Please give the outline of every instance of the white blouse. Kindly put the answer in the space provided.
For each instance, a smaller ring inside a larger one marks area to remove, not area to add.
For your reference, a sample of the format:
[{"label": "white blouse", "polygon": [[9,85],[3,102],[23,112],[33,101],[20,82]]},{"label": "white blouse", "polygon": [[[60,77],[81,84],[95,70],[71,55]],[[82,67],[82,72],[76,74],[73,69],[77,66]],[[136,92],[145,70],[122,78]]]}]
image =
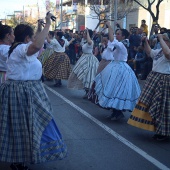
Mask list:
[{"label": "white blouse", "polygon": [[65,52],[65,47],[69,45],[69,42],[65,39],[63,39],[65,42],[63,46],[63,48],[58,41],[54,38],[54,39],[50,41],[50,44],[53,45],[53,48],[55,52]]},{"label": "white blouse", "polygon": [[46,49],[52,49],[53,47],[54,46],[46,41],[48,40],[45,40],[44,44],[46,45]]},{"label": "white blouse", "polygon": [[102,55],[102,59],[109,60],[114,60],[113,51],[114,53],[113,48],[114,50],[114,46],[109,40],[108,43],[107,48],[103,51]]},{"label": "white blouse", "polygon": [[6,72],[7,70],[7,65],[8,53],[10,46],[8,45],[0,45],[0,71],[2,71]]},{"label": "white blouse", "polygon": [[113,51],[114,61],[125,61],[126,62],[128,57],[128,53],[126,48],[123,43],[118,41],[119,40],[114,39],[111,43],[115,48],[114,53]]},{"label": "white blouse", "polygon": [[41,78],[42,74],[42,67],[41,62],[37,59],[38,55],[38,52],[31,56],[27,56],[26,54],[29,46],[31,43],[31,42],[27,44],[22,44],[17,46],[13,51],[9,57],[9,58],[7,62],[7,68],[8,66],[7,73],[7,79],[18,80],[25,80],[23,81],[30,80],[38,80]]},{"label": "white blouse", "polygon": [[164,74],[170,74],[170,60],[165,57],[163,53],[162,49],[158,49],[154,50],[151,50],[151,54],[150,55],[153,60],[152,72],[153,71],[158,72]]},{"label": "white blouse", "polygon": [[93,46],[94,44],[92,40],[92,43],[90,45],[87,43],[85,43],[82,47],[82,52],[85,54],[92,54],[93,50]]}]

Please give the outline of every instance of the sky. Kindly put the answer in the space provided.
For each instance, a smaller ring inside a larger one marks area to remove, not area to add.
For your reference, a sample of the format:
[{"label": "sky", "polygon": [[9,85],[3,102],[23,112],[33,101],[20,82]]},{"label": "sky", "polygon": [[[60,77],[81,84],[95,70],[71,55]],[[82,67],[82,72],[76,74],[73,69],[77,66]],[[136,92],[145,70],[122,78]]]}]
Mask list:
[{"label": "sky", "polygon": [[[0,0],[0,19],[5,19],[5,16],[9,15],[13,15],[14,13],[14,11],[22,11],[24,6],[24,5],[31,4],[29,5],[33,4],[37,4],[38,1],[38,4],[43,5],[45,5],[45,0]],[[50,0],[50,1],[55,3],[57,1],[55,0]]]}]

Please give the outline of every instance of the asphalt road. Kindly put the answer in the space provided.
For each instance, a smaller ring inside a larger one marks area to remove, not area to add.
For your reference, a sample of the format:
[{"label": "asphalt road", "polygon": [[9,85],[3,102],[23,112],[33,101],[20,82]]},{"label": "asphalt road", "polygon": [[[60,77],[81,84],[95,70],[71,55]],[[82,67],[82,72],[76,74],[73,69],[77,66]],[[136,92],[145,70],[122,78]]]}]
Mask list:
[{"label": "asphalt road", "polygon": [[[52,104],[54,117],[61,132],[68,149],[68,155],[65,159],[58,161],[35,165],[28,165],[33,170],[155,170],[159,169],[166,170],[170,169],[170,141],[159,142],[152,139],[153,132],[149,132],[144,130],[133,127],[127,124],[127,121],[130,115],[130,112],[124,112],[125,118],[119,121],[111,121],[105,117],[111,114],[111,110],[106,110],[99,107],[89,101],[82,98],[84,94],[83,90],[72,90],[66,88],[67,81],[63,81],[63,85],[61,88],[53,87],[53,82],[47,81],[45,83],[45,87]],[[0,170],[9,170],[9,164],[1,163],[0,166]],[[144,82],[140,81],[141,89]]]}]

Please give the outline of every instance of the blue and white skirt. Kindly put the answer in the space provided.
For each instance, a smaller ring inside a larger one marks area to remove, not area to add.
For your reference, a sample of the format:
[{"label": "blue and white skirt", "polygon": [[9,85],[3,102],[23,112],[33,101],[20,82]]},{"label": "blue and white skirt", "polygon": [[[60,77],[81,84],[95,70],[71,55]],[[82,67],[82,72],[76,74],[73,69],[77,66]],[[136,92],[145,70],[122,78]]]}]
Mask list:
[{"label": "blue and white skirt", "polygon": [[7,80],[5,83],[1,84],[0,89],[0,153],[0,161],[5,162],[17,162],[38,163],[60,159],[63,159],[67,153],[67,149],[62,139],[62,137],[53,118],[51,105],[42,83],[39,81],[19,81]]},{"label": "blue and white skirt", "polygon": [[95,79],[95,92],[98,97],[98,104],[104,108],[113,108],[119,110],[125,110],[132,111],[134,108],[140,95],[141,90],[137,79],[133,71],[126,62],[115,61],[111,61],[103,70],[103,71],[98,74]]}]

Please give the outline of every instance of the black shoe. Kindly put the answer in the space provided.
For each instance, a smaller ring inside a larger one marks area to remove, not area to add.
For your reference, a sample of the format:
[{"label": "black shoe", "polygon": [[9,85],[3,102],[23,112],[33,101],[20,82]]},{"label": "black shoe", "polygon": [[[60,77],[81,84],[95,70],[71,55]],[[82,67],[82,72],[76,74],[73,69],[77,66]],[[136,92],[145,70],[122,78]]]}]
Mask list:
[{"label": "black shoe", "polygon": [[58,84],[61,86],[62,86],[61,80]]},{"label": "black shoe", "polygon": [[57,79],[55,80],[56,86],[61,86],[62,85],[61,80],[62,79]]},{"label": "black shoe", "polygon": [[52,86],[56,87],[61,87],[61,84],[57,83]]},{"label": "black shoe", "polygon": [[107,119],[111,119],[116,116],[112,114],[108,116],[106,116]]},{"label": "black shoe", "polygon": [[159,135],[157,134],[156,134],[151,137],[156,140]]},{"label": "black shoe", "polygon": [[152,138],[158,141],[164,141],[168,139],[168,136],[158,135],[160,134],[155,134]]},{"label": "black shoe", "polygon": [[30,169],[22,163],[12,163],[10,166],[11,169],[14,170],[32,170]]},{"label": "black shoe", "polygon": [[118,110],[114,117],[111,118],[111,120],[119,120],[123,118],[124,118],[124,116],[122,112],[122,111],[119,110],[119,112]]},{"label": "black shoe", "polygon": [[113,109],[112,112],[112,114],[108,116],[106,116],[106,118],[111,119],[117,116],[117,110]]}]

